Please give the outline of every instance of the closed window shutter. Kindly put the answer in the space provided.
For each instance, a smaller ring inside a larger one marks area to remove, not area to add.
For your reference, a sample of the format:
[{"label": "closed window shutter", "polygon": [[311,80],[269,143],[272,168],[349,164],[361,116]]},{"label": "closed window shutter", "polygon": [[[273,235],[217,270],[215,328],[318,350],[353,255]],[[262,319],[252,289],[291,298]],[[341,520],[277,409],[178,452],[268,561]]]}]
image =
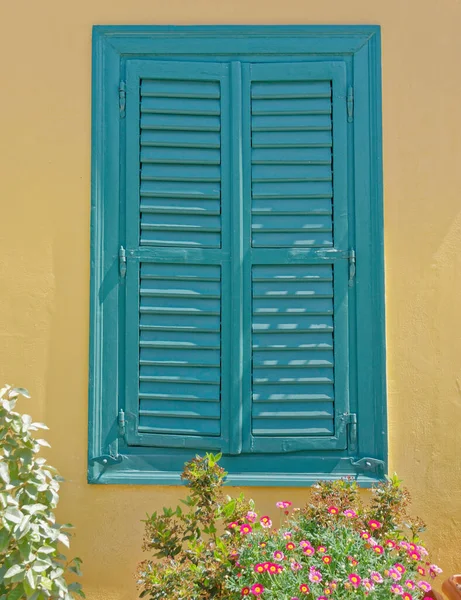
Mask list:
[{"label": "closed window shutter", "polygon": [[268,64],[251,65],[247,71],[251,110],[251,258],[251,349],[252,386],[250,447],[253,452],[285,452],[303,450],[346,449],[346,414],[349,408],[348,389],[348,262],[346,104],[346,77],[344,64],[333,62]]},{"label": "closed window shutter", "polygon": [[223,392],[222,364],[226,357],[226,335],[220,324],[226,319],[227,300],[223,298],[228,278],[228,260],[223,213],[227,206],[226,175],[222,167],[227,152],[228,104],[228,69],[227,65],[153,61],[128,61],[126,101],[126,236],[128,265],[126,284],[126,398],[129,444],[177,448],[226,449],[225,408],[222,402]]}]

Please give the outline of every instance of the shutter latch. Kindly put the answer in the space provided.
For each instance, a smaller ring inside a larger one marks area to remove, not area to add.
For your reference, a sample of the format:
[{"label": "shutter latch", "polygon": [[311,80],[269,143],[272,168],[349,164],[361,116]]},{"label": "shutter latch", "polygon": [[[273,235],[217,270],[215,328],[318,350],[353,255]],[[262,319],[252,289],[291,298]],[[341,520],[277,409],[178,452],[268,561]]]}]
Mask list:
[{"label": "shutter latch", "polygon": [[120,117],[123,118],[125,117],[126,97],[126,84],[124,81],[120,81],[119,90],[119,103]]},{"label": "shutter latch", "polygon": [[354,249],[353,249],[348,252],[349,267],[349,287],[352,287],[354,283],[356,272],[356,253]]},{"label": "shutter latch", "polygon": [[354,94],[353,87],[349,85],[347,96],[347,119],[349,123],[353,122],[354,106]]},{"label": "shutter latch", "polygon": [[121,277],[124,278],[126,277],[127,265],[126,251],[124,247],[120,245],[119,254],[119,272]]},{"label": "shutter latch", "polygon": [[348,449],[351,451],[355,451],[357,446],[357,417],[356,413],[344,413],[342,416],[345,424],[348,425]]}]

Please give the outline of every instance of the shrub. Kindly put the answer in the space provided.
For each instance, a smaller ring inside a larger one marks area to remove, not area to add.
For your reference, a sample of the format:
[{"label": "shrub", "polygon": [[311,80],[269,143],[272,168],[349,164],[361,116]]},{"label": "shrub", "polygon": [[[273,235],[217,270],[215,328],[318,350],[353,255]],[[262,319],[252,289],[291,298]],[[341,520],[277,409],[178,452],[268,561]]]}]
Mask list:
[{"label": "shrub", "polygon": [[231,591],[226,589],[226,578],[232,574],[233,539],[230,531],[225,529],[225,525],[232,520],[242,520],[252,506],[241,497],[232,499],[223,493],[223,484],[226,473],[218,464],[220,456],[208,454],[204,457],[197,457],[186,464],[182,477],[187,483],[190,493],[182,502],[186,508],[178,506],[174,509],[164,508],[161,514],[153,513],[145,522],[144,550],[153,552],[153,558],[145,561],[140,565],[138,583],[140,587],[141,597],[148,596],[153,599],[184,600],[184,599],[217,600],[231,597]]},{"label": "shrub", "polygon": [[55,522],[54,510],[59,502],[59,477],[55,469],[38,455],[42,446],[50,446],[45,440],[34,438],[33,433],[40,429],[48,429],[45,425],[33,422],[29,415],[22,415],[14,411],[19,395],[29,397],[25,390],[5,385],[0,391],[0,598],[10,600],[26,598],[33,600],[58,599],[71,600],[75,594],[85,597],[79,583],[66,584],[65,575],[70,572],[80,575],[80,561],[77,557],[69,563],[59,549],[60,543],[69,548],[68,525],[60,525]]},{"label": "shrub", "polygon": [[420,520],[410,518],[407,512],[410,497],[395,475],[372,489],[372,499],[366,505],[362,501],[358,484],[351,479],[321,482],[315,486],[307,504],[301,508],[293,508],[290,501],[278,501],[279,524],[275,527],[269,515],[258,515],[252,501],[247,501],[241,496],[234,500],[224,496],[222,488],[226,474],[218,463],[220,457],[207,454],[204,458],[198,457],[186,464],[183,476],[192,493],[183,502],[188,510],[164,508],[161,514],[155,513],[147,518],[143,549],[155,552],[154,557],[140,564],[139,581],[141,595],[157,600],[236,600],[246,595],[261,600],[336,600],[374,598],[382,600],[402,595],[403,600],[421,600],[431,589],[430,581],[441,569],[428,561],[428,554],[418,537],[424,528]]},{"label": "shrub", "polygon": [[293,509],[289,501],[277,502],[282,517],[280,527],[273,528],[270,516],[252,514],[233,526],[237,549],[235,569],[227,581],[228,588],[234,592],[232,598],[248,595],[266,600],[297,600],[302,598],[322,600],[371,597],[379,600],[401,595],[404,600],[420,600],[432,589],[427,580],[436,576],[440,569],[428,562],[428,553],[419,539],[419,534],[423,529],[422,521],[410,519],[406,510],[409,499],[408,492],[402,489],[400,481],[394,476],[372,489],[372,502],[364,507],[358,494],[358,485],[352,480],[317,483],[310,503],[302,509]]}]

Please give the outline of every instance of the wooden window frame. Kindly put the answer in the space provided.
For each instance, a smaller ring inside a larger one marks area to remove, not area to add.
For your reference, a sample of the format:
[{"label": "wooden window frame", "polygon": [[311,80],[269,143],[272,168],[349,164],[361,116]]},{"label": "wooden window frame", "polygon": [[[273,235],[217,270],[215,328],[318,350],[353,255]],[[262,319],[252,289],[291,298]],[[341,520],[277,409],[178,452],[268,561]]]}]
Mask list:
[{"label": "wooden window frame", "polygon": [[124,173],[120,167],[123,149],[124,135],[120,120],[124,96],[119,87],[128,59],[189,57],[193,52],[194,60],[219,60],[220,56],[242,60],[290,62],[309,59],[345,61],[353,93],[350,110],[352,132],[348,139],[348,151],[352,153],[353,177],[349,177],[348,192],[354,203],[352,223],[357,260],[352,310],[354,319],[350,326],[352,351],[350,356],[352,411],[358,415],[357,432],[357,448],[352,452],[329,455],[314,452],[306,461],[308,467],[302,472],[290,470],[290,454],[276,465],[262,455],[253,456],[252,460],[268,461],[267,472],[254,472],[245,464],[232,463],[228,480],[231,485],[306,486],[320,479],[331,479],[352,474],[362,485],[371,485],[387,472],[387,434],[384,293],[380,30],[378,26],[208,26],[188,27],[138,26],[96,26],[93,31],[93,77],[90,346],[89,399],[89,458],[88,481],[92,483],[179,484],[180,465],[194,453],[190,450],[181,450],[128,447],[123,443],[123,429],[130,425],[118,419],[123,402],[120,372],[124,363],[124,345],[120,342],[119,329],[125,327],[124,316],[119,310],[120,294],[119,252],[124,208],[120,192],[124,187]]}]

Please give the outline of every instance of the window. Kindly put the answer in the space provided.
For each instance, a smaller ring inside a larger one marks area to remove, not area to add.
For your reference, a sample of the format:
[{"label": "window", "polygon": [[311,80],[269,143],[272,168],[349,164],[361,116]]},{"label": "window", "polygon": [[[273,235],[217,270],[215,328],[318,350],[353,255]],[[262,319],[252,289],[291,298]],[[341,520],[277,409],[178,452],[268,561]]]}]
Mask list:
[{"label": "window", "polygon": [[196,453],[222,451],[231,483],[257,485],[306,485],[319,478],[352,474],[365,483],[383,475],[386,468],[386,427],[381,169],[379,28],[375,27],[97,27],[94,32],[92,262],[89,460],[89,482],[178,483],[183,463]]}]

